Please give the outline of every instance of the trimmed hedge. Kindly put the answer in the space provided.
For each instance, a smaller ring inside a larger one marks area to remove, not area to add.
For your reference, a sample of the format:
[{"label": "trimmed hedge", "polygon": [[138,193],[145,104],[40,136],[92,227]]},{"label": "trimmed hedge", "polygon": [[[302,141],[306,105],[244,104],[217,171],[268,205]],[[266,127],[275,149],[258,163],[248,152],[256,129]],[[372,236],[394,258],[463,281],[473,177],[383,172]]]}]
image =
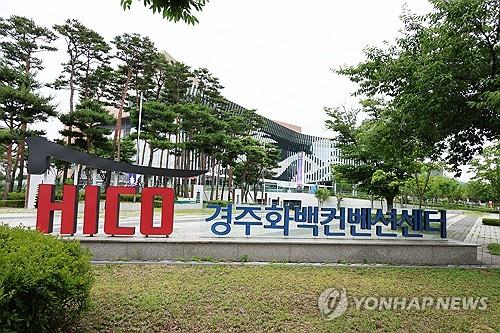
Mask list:
[{"label": "trimmed hedge", "polygon": [[51,236],[42,234],[37,231],[18,227],[10,228],[4,225],[0,225],[0,327],[3,332],[48,332],[67,331],[80,317],[90,304],[90,290],[94,279],[90,262],[91,256],[88,250],[82,248],[77,241],[65,240]]},{"label": "trimmed hedge", "polygon": [[0,207],[19,208],[24,208],[25,200],[23,199],[21,200],[0,200]]},{"label": "trimmed hedge", "polygon": [[216,205],[224,207],[227,207],[227,205],[232,203],[231,201],[219,200],[210,200],[205,202],[208,205]]},{"label": "trimmed hedge", "polygon": [[483,224],[485,225],[500,226],[500,219],[487,218],[483,218],[482,221]]},{"label": "trimmed hedge", "polygon": [[25,192],[9,192],[7,198],[9,200],[23,200],[24,202],[25,196]]}]

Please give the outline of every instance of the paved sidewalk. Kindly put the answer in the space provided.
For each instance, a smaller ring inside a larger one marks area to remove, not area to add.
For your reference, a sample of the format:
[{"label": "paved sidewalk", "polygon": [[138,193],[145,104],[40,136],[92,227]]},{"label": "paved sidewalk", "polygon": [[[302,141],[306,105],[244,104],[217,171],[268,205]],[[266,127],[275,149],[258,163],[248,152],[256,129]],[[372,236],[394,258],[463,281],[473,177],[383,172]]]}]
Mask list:
[{"label": "paved sidewalk", "polygon": [[476,216],[458,215],[456,221],[448,224],[448,238],[455,239],[455,240],[464,241],[479,218]]},{"label": "paved sidewalk", "polygon": [[500,256],[493,255],[487,250],[488,245],[492,243],[496,244],[500,244],[500,227],[496,226],[483,225],[482,218],[478,218],[467,235],[464,240],[467,242],[478,244],[481,246],[478,249],[478,261],[485,265],[500,265]]}]

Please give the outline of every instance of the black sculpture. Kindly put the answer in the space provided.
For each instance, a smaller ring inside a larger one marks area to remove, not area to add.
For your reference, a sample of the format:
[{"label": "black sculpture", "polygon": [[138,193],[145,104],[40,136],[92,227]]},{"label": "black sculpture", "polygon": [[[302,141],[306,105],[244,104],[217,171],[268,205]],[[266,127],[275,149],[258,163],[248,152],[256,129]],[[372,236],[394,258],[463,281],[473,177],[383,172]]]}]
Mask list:
[{"label": "black sculpture", "polygon": [[43,174],[49,168],[51,156],[67,162],[86,165],[86,166],[101,170],[140,174],[154,176],[179,177],[181,178],[198,176],[207,172],[206,170],[187,170],[147,167],[134,165],[123,162],[119,162],[95,156],[60,145],[49,141],[45,138],[41,137],[30,137],[26,139],[29,150],[27,171],[31,174]]}]

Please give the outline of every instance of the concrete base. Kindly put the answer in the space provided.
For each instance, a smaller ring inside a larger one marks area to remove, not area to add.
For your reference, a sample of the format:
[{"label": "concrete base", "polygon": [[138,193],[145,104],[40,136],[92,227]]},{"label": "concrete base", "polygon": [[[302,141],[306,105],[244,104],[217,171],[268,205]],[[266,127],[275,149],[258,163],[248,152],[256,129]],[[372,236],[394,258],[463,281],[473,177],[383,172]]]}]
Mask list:
[{"label": "concrete base", "polygon": [[168,260],[189,260],[198,259],[205,260],[240,261],[291,262],[320,263],[372,263],[414,265],[477,265],[477,245],[450,241],[409,241],[355,240],[290,240],[286,242],[269,240],[239,239],[187,240],[176,240],[165,238],[154,238],[86,237],[75,237],[91,251],[96,261],[103,260],[140,260],[145,261]]}]

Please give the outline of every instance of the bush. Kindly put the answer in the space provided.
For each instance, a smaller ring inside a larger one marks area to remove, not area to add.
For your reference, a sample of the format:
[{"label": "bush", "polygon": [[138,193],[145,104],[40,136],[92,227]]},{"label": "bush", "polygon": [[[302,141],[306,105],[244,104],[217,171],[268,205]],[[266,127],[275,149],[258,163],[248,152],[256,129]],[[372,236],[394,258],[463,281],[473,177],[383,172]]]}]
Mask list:
[{"label": "bush", "polygon": [[499,244],[492,243],[488,244],[488,250],[489,250],[491,254],[496,255],[500,255],[500,244]]},{"label": "bush", "polygon": [[482,222],[485,225],[500,226],[500,219],[484,218],[483,217]]},{"label": "bush", "polygon": [[[134,202],[134,195],[131,195],[127,194],[125,195],[120,195],[120,201],[123,202]],[[135,197],[135,202],[140,202],[141,200],[141,194],[136,194]],[[105,195],[104,198],[105,200]]]},{"label": "bush", "polygon": [[48,332],[67,331],[89,305],[89,293],[94,279],[90,262],[91,254],[75,241],[66,240],[42,234],[35,230],[20,228],[10,228],[4,225],[0,225],[0,326],[2,331],[9,332]]},{"label": "bush", "polygon": [[23,199],[21,200],[0,200],[0,207],[21,208],[24,208],[25,200]]},{"label": "bush", "polygon": [[227,207],[227,205],[232,203],[231,201],[219,200],[210,200],[205,202],[207,203],[205,204],[210,205],[216,205],[224,207]]},{"label": "bush", "polygon": [[9,192],[8,195],[7,199],[10,200],[20,200],[24,201],[25,197],[25,192]]}]

